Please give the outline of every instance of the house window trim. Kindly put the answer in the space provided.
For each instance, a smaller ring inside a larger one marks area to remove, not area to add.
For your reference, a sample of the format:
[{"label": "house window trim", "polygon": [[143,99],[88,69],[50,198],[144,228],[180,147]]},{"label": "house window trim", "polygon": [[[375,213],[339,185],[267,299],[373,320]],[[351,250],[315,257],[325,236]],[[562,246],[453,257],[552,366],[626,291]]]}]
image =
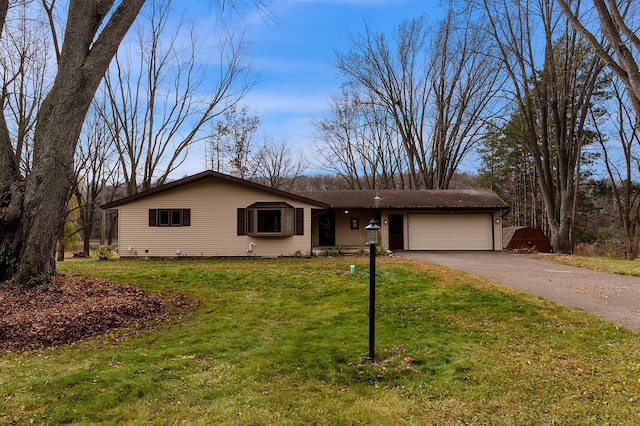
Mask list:
[{"label": "house window trim", "polygon": [[[159,208],[161,209],[149,209],[149,227],[160,227],[165,228],[178,227],[191,226],[191,209]],[[166,215],[166,222],[161,220],[163,215]]]},{"label": "house window trim", "polygon": [[[304,208],[296,208],[285,202],[257,202],[247,207],[238,209],[238,235],[246,235],[254,237],[287,237],[300,235],[304,235]],[[259,221],[259,211],[280,211],[280,231],[258,231]]]},{"label": "house window trim", "polygon": [[[282,207],[278,208],[272,207],[249,207],[247,210],[247,235],[252,236],[279,237],[284,237],[293,236],[295,233],[295,209],[292,207]],[[267,231],[259,229],[261,225],[260,216],[262,212],[279,212],[279,231]]]}]

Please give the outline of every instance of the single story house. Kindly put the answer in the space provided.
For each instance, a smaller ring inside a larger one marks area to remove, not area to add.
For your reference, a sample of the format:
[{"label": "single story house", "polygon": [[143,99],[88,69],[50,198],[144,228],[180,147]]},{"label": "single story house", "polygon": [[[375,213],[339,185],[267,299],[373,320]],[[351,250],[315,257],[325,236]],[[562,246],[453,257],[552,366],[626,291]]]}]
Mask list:
[{"label": "single story house", "polygon": [[509,207],[491,190],[477,189],[429,191],[411,190],[285,192],[232,176],[209,170],[130,196],[102,205],[102,209],[118,211],[118,249],[120,257],[239,256],[310,256],[317,247],[364,247],[366,243],[366,226],[373,217],[381,226],[381,244],[391,250],[502,250],[502,215]]}]

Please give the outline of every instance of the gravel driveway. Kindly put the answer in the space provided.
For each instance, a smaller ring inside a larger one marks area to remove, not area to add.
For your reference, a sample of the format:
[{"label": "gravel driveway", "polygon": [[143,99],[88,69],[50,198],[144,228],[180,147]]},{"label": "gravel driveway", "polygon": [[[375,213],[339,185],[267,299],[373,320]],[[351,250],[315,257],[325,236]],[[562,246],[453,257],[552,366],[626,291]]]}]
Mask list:
[{"label": "gravel driveway", "polygon": [[406,251],[394,253],[399,256],[447,266],[476,275],[489,278],[497,282],[535,294],[563,305],[578,308],[623,325],[635,330],[640,330],[640,278],[590,270],[582,268],[567,266],[545,260],[539,256],[478,251],[470,252],[445,251],[435,252]]}]

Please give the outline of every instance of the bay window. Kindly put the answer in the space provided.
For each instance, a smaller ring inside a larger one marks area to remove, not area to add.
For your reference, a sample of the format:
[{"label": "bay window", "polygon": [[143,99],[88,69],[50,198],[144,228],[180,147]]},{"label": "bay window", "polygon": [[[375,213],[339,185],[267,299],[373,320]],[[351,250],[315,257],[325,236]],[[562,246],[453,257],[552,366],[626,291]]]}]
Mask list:
[{"label": "bay window", "polygon": [[304,231],[303,222],[304,209],[300,208],[295,208],[287,203],[283,202],[257,202],[245,208],[238,208],[238,235],[263,236],[282,236],[303,235]]}]

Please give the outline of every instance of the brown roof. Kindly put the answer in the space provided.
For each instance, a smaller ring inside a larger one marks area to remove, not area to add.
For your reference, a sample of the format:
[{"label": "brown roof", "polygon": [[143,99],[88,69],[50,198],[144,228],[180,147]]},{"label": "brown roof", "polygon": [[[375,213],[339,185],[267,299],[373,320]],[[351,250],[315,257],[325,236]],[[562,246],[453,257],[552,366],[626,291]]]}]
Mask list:
[{"label": "brown roof", "polygon": [[347,190],[313,191],[299,192],[300,195],[323,202],[337,209],[349,208],[384,209],[508,209],[507,205],[499,196],[489,189],[451,189],[449,190]]},{"label": "brown roof", "polygon": [[111,209],[129,202],[195,182],[203,179],[212,178],[216,178],[249,187],[261,190],[290,199],[303,202],[323,208],[328,208],[329,206],[323,202],[305,197],[302,195],[292,193],[276,189],[250,181],[210,170],[203,172],[174,181],[136,194],[113,201],[100,206],[103,209]]},{"label": "brown roof", "polygon": [[492,191],[488,189],[417,190],[345,190],[311,191],[292,193],[276,189],[250,181],[213,171],[208,170],[203,172],[174,181],[161,186],[110,202],[99,207],[103,209],[111,209],[132,201],[208,178],[215,178],[261,190],[290,199],[307,203],[322,208],[331,208],[341,209],[345,208],[386,209],[508,209],[507,205]]}]

